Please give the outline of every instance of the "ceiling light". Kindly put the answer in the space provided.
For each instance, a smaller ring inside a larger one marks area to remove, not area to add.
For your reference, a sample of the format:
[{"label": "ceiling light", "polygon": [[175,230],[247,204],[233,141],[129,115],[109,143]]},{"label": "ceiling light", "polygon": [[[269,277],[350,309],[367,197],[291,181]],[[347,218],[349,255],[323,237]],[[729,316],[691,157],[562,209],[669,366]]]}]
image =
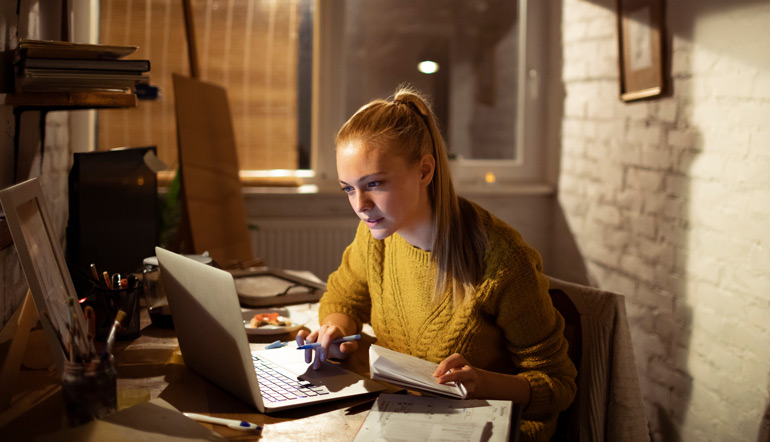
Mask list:
[{"label": "ceiling light", "polygon": [[425,60],[427,61],[421,61],[418,65],[418,70],[425,74],[432,74],[438,71],[439,67],[438,63],[431,61]]}]

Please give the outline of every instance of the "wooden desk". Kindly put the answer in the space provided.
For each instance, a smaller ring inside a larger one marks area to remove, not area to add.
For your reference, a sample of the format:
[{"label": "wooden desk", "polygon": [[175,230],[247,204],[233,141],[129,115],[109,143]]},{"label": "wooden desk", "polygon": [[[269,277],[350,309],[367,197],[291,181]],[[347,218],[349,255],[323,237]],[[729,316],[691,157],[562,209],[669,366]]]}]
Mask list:
[{"label": "wooden desk", "polygon": [[[150,324],[146,309],[142,308],[142,329],[140,337],[130,342],[117,342],[115,353],[118,376],[118,410],[158,397],[165,400],[181,411],[194,412],[232,419],[241,419],[266,426],[261,439],[273,441],[352,441],[376,396],[368,395],[266,415],[260,413],[190,370],[184,365],[174,331],[157,327]],[[0,434],[3,440],[29,441],[38,436],[64,428],[64,410],[58,374],[47,370],[21,370],[17,392],[12,399],[12,406],[0,413]],[[345,362],[345,366],[360,373],[368,372],[367,347],[373,338],[363,336],[361,349],[355,356]],[[207,426],[228,439],[242,441],[261,440],[259,436],[217,425],[201,424]],[[260,338],[264,342],[293,339],[290,334],[249,337]]]}]

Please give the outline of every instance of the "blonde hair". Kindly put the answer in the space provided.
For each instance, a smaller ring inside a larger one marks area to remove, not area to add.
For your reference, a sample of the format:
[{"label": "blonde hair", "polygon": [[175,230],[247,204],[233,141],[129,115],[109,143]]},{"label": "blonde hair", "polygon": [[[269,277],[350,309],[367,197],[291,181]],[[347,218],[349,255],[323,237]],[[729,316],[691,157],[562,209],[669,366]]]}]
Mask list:
[{"label": "blonde hair", "polygon": [[401,86],[390,101],[379,99],[372,101],[358,110],[342,127],[337,135],[335,144],[339,146],[354,141],[373,148],[387,148],[406,159],[408,164],[415,164],[427,153],[435,158],[435,170],[428,191],[433,217],[433,244],[430,257],[436,268],[436,281],[432,300],[436,304],[447,289],[451,289],[455,303],[460,303],[471,297],[483,274],[483,261],[487,246],[487,239],[479,217],[469,202],[457,196],[452,184],[445,141],[441,134],[434,114],[425,98],[415,90]]}]

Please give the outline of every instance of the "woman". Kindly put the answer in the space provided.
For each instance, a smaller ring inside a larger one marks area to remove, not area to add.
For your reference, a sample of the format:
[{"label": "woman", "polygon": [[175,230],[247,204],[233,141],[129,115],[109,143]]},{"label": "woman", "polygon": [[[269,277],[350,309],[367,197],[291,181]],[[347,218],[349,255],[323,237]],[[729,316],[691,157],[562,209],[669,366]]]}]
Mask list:
[{"label": "woman", "polygon": [[360,221],[354,241],[345,249],[340,267],[330,277],[319,310],[320,328],[313,333],[299,332],[297,342],[321,342],[313,367],[317,369],[326,357],[344,358],[359,348],[355,341],[331,345],[332,340],[359,332],[364,322],[372,325],[380,345],[440,364],[436,371],[437,383],[461,381],[473,398],[510,400],[524,405],[522,431],[525,440],[548,440],[554,431],[558,413],[569,406],[574,396],[576,370],[567,355],[567,344],[562,333],[564,321],[551,304],[539,254],[523,242],[520,234],[484,209],[456,195],[450,177],[446,149],[433,113],[424,99],[412,90],[400,89],[392,101],[375,100],[362,108],[343,125],[336,138],[338,179]]}]

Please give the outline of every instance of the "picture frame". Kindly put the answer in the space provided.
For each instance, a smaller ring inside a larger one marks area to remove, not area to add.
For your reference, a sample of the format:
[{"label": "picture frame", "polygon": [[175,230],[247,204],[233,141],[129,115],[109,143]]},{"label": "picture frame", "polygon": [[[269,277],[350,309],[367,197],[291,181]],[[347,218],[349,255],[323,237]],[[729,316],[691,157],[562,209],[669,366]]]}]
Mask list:
[{"label": "picture frame", "polygon": [[664,75],[664,53],[663,49],[664,35],[664,0],[617,0],[617,12],[619,77],[620,99],[626,102],[656,97],[663,94],[666,86]]},{"label": "picture frame", "polygon": [[[48,214],[46,203],[38,178],[34,178],[0,191],[0,199],[17,253],[54,360],[60,373],[64,368],[64,361],[69,358],[68,348],[70,344],[77,354],[87,353],[91,345],[87,339],[86,324],[61,246]],[[69,306],[74,302],[74,308]]]}]

